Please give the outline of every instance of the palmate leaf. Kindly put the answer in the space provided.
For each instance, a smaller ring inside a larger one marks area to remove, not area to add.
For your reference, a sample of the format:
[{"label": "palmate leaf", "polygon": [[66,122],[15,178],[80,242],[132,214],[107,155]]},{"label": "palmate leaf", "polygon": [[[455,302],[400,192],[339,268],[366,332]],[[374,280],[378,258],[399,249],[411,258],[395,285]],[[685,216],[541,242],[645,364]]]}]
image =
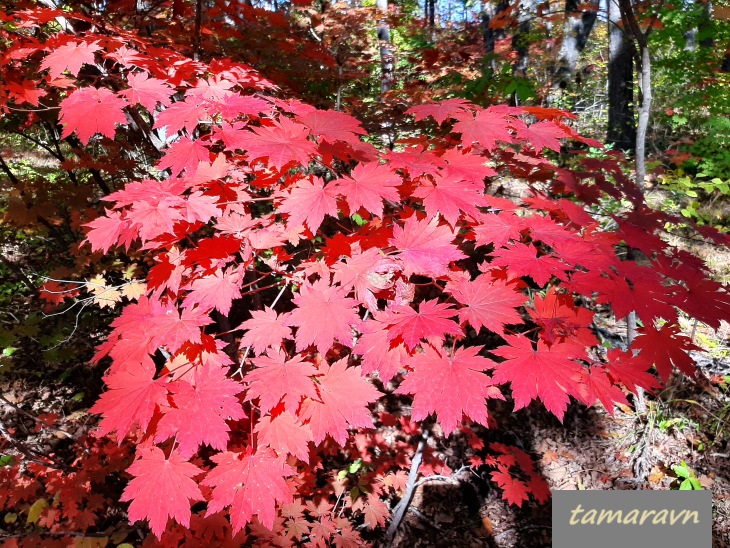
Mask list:
[{"label": "palmate leaf", "polygon": [[[192,478],[202,474],[203,470],[184,459],[173,450],[167,459],[162,450],[157,447],[138,448],[137,459],[127,471],[134,476],[123,492],[121,501],[131,501],[128,513],[131,522],[147,518],[153,533],[160,539],[170,517],[187,528],[190,523],[190,501],[204,500],[197,483]],[[161,505],[161,496],[164,492],[164,501]]]}]

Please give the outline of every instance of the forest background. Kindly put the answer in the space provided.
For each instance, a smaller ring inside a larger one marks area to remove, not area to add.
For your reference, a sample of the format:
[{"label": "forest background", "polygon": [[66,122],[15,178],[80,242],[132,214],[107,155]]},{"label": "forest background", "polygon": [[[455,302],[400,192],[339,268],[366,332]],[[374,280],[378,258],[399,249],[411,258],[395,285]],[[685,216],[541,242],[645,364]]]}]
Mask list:
[{"label": "forest background", "polygon": [[[559,2],[363,1],[344,2],[203,0],[78,2],[5,1],[0,20],[0,273],[0,378],[2,382],[0,536],[8,546],[386,545],[488,545],[549,546],[549,488],[711,488],[716,492],[715,545],[730,544],[726,495],[728,396],[728,225],[730,213],[730,5],[725,2]],[[610,442],[584,445],[585,455],[571,454],[564,436],[573,428]],[[596,449],[611,455],[611,466],[590,474]]]}]

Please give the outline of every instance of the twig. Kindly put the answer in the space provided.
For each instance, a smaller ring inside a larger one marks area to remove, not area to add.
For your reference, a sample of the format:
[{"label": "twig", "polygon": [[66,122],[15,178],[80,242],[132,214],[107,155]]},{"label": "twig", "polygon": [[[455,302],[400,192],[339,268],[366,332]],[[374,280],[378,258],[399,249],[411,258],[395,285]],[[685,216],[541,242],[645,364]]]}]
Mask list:
[{"label": "twig", "polygon": [[406,511],[409,506],[415,491],[416,483],[416,479],[430,433],[427,429],[424,430],[420,441],[412,461],[407,483],[406,492],[396,507],[393,515],[393,519],[387,531],[387,535],[388,543],[390,543],[395,535],[399,526],[403,519]]},{"label": "twig", "polygon": [[41,457],[53,460],[32,449],[22,442],[13,438],[5,427],[4,423],[0,419],[0,434],[11,446],[24,455],[25,458],[31,461],[46,467],[60,470],[61,468],[50,463],[44,462],[36,457]]},{"label": "twig", "polygon": [[46,428],[55,431],[64,435],[70,439],[73,439],[73,435],[72,435],[64,430],[48,425],[43,421],[37,417],[29,413],[7,399],[4,395],[0,394],[0,399],[6,404],[10,406],[17,412],[33,420],[42,424]]}]

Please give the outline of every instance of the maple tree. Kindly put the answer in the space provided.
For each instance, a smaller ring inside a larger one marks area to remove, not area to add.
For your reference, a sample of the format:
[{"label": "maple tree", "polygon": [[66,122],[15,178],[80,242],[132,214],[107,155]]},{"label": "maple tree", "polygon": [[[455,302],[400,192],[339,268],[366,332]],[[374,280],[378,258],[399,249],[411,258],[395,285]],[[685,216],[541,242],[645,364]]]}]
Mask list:
[{"label": "maple tree", "polygon": [[[322,110],[285,95],[253,68],[227,59],[198,61],[111,23],[85,32],[57,24],[59,18],[95,25],[87,16],[30,5],[0,15],[4,72],[0,108],[26,131],[45,123],[35,111],[56,117],[52,122],[98,189],[100,209],[85,208],[74,221],[85,232],[78,263],[90,264],[111,253],[138,267],[124,295],[108,286],[115,274],[100,277],[94,286],[79,281],[68,289],[124,303],[94,361],[106,365],[105,391],[90,411],[101,416],[97,436],[113,435],[120,447],[135,450],[123,494],[130,520],[147,520],[155,538],[169,546],[183,539],[283,539],[310,545],[355,542],[353,525],[334,511],[341,503],[372,527],[383,526],[388,512],[380,495],[401,492],[410,446],[404,440],[392,447],[368,428],[397,420],[413,434],[429,415],[438,433],[469,432],[471,423],[492,427],[488,400],[511,398],[517,411],[538,399],[561,420],[572,397],[585,405],[627,403],[626,393],[658,386],[652,367],[665,382],[674,366],[692,375],[691,342],[677,331],[680,312],[713,326],[729,314],[730,298],[700,260],[663,242],[658,234],[672,218],[649,208],[612,153],[602,160],[585,157],[574,171],[549,159],[572,141],[598,145],[573,131],[569,116],[550,109],[479,105],[456,99],[413,106],[407,112],[421,126],[420,137],[402,141],[393,151],[375,148],[358,120],[342,112]],[[512,503],[548,497],[528,455],[498,445],[474,463],[498,468],[491,476]],[[591,328],[595,303],[610,306],[618,321],[635,310],[644,325],[630,349],[603,351]],[[326,488],[315,485],[324,460],[342,448],[369,465],[357,479],[328,478]],[[391,393],[412,397],[411,418],[373,412],[373,403]],[[499,176],[524,180],[531,193],[514,201],[495,195],[490,183]],[[608,199],[624,199],[630,206],[618,213],[602,210]],[[43,95],[9,93],[31,80]],[[696,235],[727,245],[727,236],[705,229]],[[628,247],[643,261],[623,260]],[[44,285],[49,296],[67,285]],[[344,503],[329,501],[347,489]],[[514,478],[518,468],[529,482]],[[433,458],[430,468],[446,466]]]}]

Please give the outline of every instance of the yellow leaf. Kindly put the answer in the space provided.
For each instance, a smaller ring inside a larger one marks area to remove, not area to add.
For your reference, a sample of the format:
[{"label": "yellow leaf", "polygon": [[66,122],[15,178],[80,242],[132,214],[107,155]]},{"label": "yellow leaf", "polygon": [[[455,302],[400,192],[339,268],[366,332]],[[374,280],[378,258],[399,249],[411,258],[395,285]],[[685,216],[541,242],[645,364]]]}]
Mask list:
[{"label": "yellow leaf", "polygon": [[101,308],[107,307],[112,308],[116,305],[115,304],[121,300],[121,294],[118,290],[114,289],[107,289],[102,293],[98,293],[94,298],[94,303],[98,305]]},{"label": "yellow leaf", "polygon": [[27,523],[31,523],[33,524],[37,523],[43,510],[48,507],[48,502],[44,499],[38,499],[31,506],[28,513]]},{"label": "yellow leaf", "polygon": [[147,289],[146,283],[141,282],[137,281],[133,281],[122,288],[122,295],[127,298],[131,300],[137,300],[138,298],[146,293]]},{"label": "yellow leaf", "polygon": [[97,275],[87,282],[87,286],[88,290],[95,294],[98,294],[107,290],[106,281],[101,274],[97,274]]}]

